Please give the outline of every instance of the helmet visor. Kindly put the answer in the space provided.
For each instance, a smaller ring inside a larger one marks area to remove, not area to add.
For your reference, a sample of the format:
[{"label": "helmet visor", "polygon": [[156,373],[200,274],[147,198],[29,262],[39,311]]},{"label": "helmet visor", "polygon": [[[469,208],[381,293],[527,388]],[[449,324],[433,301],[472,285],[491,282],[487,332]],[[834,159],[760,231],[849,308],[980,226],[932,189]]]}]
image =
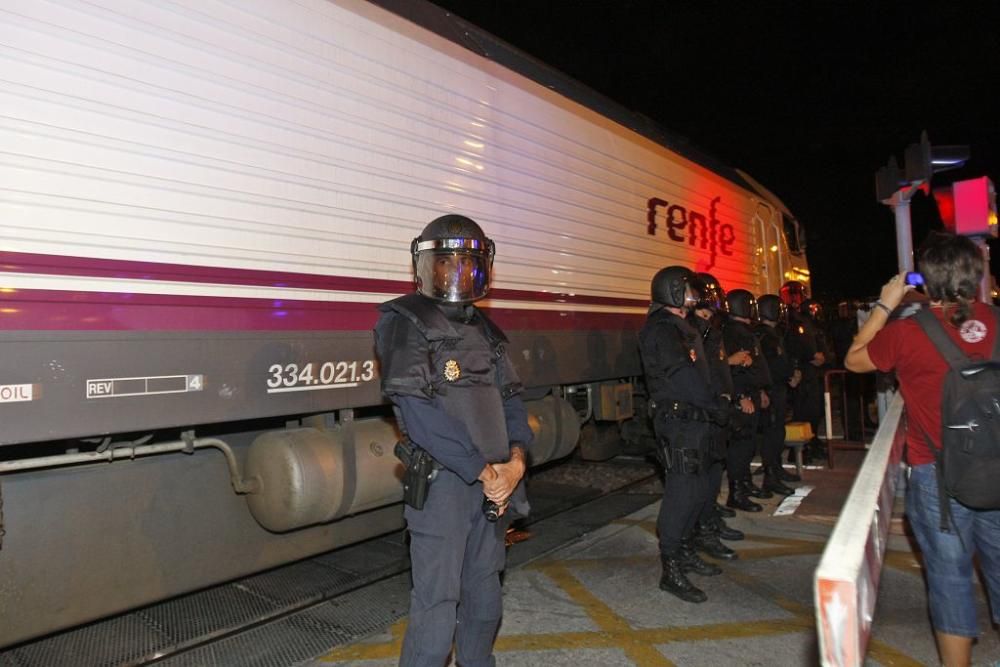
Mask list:
[{"label": "helmet visor", "polygon": [[437,247],[430,250],[422,250],[418,252],[415,268],[417,288],[424,295],[435,300],[452,303],[462,303],[476,300],[486,295],[490,286],[490,256],[485,252]]}]

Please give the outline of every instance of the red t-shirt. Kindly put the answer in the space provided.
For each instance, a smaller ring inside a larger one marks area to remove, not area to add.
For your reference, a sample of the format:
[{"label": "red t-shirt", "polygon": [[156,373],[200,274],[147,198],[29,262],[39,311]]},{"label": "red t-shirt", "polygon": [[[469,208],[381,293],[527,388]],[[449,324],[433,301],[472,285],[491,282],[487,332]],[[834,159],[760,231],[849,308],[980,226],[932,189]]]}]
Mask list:
[{"label": "red t-shirt", "polygon": [[[891,322],[876,335],[867,347],[871,360],[881,372],[895,371],[906,407],[908,423],[906,459],[912,466],[934,462],[934,456],[925,438],[924,432],[935,442],[940,442],[942,428],[940,412],[944,377],[948,370],[947,363],[917,323],[909,318]],[[944,320],[943,309],[932,307],[931,311],[943,324],[950,337],[971,360],[991,358],[997,328],[996,319],[990,307],[978,302],[974,304],[972,317],[959,328]]]}]

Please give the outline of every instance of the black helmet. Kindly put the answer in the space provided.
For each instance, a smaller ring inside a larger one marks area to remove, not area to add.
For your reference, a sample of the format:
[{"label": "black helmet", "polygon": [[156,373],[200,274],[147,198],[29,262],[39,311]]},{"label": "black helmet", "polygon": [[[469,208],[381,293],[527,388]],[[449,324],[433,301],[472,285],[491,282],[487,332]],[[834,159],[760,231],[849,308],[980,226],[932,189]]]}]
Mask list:
[{"label": "black helmet", "polygon": [[464,216],[451,214],[439,217],[428,224],[421,233],[411,244],[411,254],[413,259],[416,289],[423,295],[440,302],[455,303],[467,303],[484,297],[489,291],[492,265],[495,249],[493,241],[488,239],[477,223]]},{"label": "black helmet", "polygon": [[779,296],[772,294],[763,294],[757,301],[758,312],[761,320],[765,320],[773,322],[780,322],[785,318],[786,310],[786,306],[781,300]]},{"label": "black helmet", "polygon": [[729,311],[732,316],[756,320],[758,315],[757,310],[757,303],[752,293],[743,289],[734,289],[729,292],[727,296],[729,304]]},{"label": "black helmet", "polygon": [[700,272],[695,274],[692,284],[698,302],[695,306],[696,309],[707,309],[716,313],[728,311],[728,304],[725,293],[717,279],[709,273]]},{"label": "black helmet", "polygon": [[798,309],[807,297],[807,289],[800,281],[788,281],[781,286],[780,291],[781,299],[789,309]]},{"label": "black helmet", "polygon": [[684,267],[675,265],[660,270],[653,278],[651,282],[651,299],[654,304],[679,308],[689,308],[695,304],[695,297],[691,287],[691,283],[694,276],[693,272]]},{"label": "black helmet", "polygon": [[818,318],[822,311],[822,307],[820,303],[810,298],[806,298],[800,305],[800,311],[802,315],[814,318]]}]

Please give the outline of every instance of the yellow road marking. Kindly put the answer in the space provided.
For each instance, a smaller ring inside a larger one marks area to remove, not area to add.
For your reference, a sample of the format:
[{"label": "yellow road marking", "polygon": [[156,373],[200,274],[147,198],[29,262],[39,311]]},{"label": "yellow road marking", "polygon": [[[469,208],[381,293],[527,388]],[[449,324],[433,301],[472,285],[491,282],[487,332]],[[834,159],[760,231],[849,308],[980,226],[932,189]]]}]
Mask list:
[{"label": "yellow road marking", "polygon": [[[788,598],[761,581],[730,568],[725,568],[724,575],[760,598],[766,599],[793,616],[788,618],[676,627],[634,628],[583,585],[570,570],[612,565],[619,566],[656,567],[659,559],[656,554],[590,559],[582,558],[530,563],[524,568],[542,572],[566,593],[572,601],[582,608],[598,627],[597,631],[586,631],[505,635],[497,638],[495,652],[591,649],[621,649],[637,666],[670,667],[674,664],[656,649],[656,645],[697,641],[715,641],[763,636],[774,636],[815,631],[815,622],[812,608]],[[360,643],[339,647],[318,660],[324,664],[343,661],[388,659],[398,657],[406,624],[405,618],[390,627],[391,641],[379,643]],[[748,535],[747,541],[768,543],[776,546],[737,549],[741,559],[746,560],[821,553],[824,543],[805,540]],[[920,664],[895,647],[873,640],[869,644],[869,656],[882,664],[912,667]],[[886,556],[886,565],[909,571],[920,567],[911,553],[889,551]],[[655,531],[655,521],[618,520],[617,523]]]},{"label": "yellow road marking", "polygon": [[925,664],[911,658],[897,649],[881,642],[874,640],[870,640],[867,655],[882,665],[897,667],[921,667]]}]

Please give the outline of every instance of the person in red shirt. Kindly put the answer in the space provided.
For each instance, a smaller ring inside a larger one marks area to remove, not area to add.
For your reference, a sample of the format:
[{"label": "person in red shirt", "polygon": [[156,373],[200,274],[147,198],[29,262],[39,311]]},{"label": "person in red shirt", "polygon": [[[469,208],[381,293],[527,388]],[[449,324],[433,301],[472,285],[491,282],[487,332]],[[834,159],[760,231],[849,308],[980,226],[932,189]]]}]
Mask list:
[{"label": "person in red shirt", "polygon": [[[941,416],[942,386],[949,366],[919,325],[911,319],[890,320],[890,315],[913,287],[906,284],[904,272],[891,278],[882,288],[880,298],[846,355],[845,364],[850,371],[895,371],[907,410],[906,459],[910,467],[905,511],[924,557],[931,617],[942,662],[948,667],[970,665],[973,639],[979,635],[973,577],[973,560],[977,552],[990,599],[994,622],[1000,623],[1000,510],[974,510],[949,497],[952,524],[950,532],[940,530],[940,509],[933,442],[942,432]],[[921,249],[919,260],[931,311],[943,325],[950,337],[970,359],[990,359],[997,334],[997,310],[975,300],[984,269],[983,255],[970,239],[956,235],[935,233]]]}]

